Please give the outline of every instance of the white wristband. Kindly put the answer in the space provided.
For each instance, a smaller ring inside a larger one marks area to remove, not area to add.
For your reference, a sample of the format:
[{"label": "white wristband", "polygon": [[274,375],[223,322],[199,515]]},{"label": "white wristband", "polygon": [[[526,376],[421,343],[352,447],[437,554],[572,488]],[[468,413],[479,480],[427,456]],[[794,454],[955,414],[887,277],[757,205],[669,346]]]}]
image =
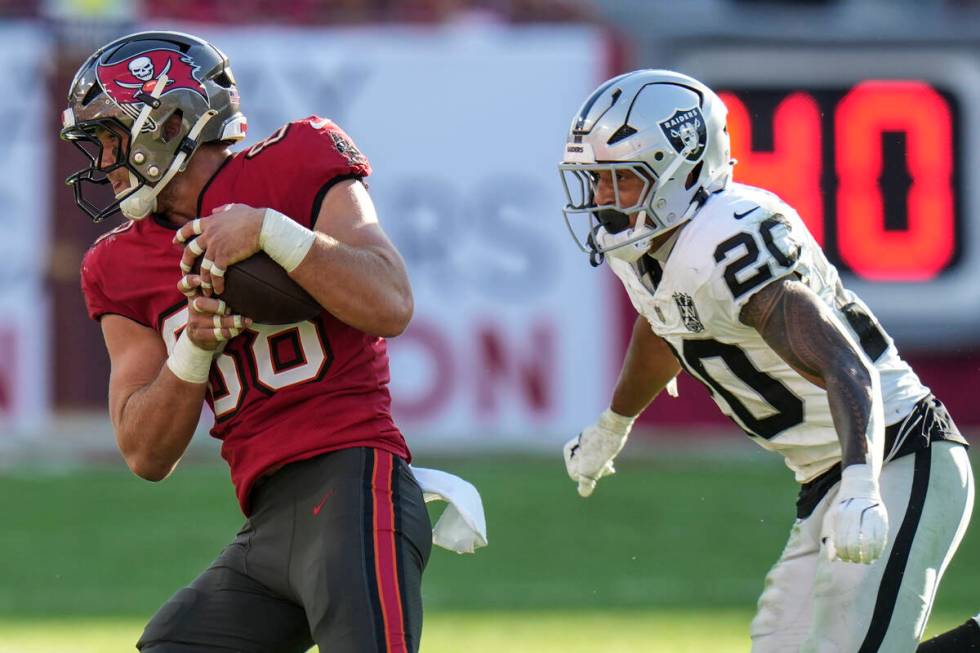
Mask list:
[{"label": "white wristband", "polygon": [[598,426],[602,428],[617,434],[624,438],[628,436],[637,417],[628,417],[620,415],[610,409],[606,409],[600,416],[598,422]]},{"label": "white wristband", "polygon": [[180,379],[189,383],[199,384],[207,382],[212,362],[216,352],[203,349],[194,344],[183,332],[178,339],[171,354],[168,358],[166,363],[171,372]]},{"label": "white wristband", "polygon": [[259,237],[259,246],[276,262],[288,272],[293,271],[303,260],[312,246],[316,238],[315,232],[304,227],[287,216],[270,208],[266,208]]},{"label": "white wristband", "polygon": [[862,497],[869,498],[877,498],[880,494],[878,481],[874,474],[870,465],[866,464],[852,464],[843,469],[839,497],[844,498]]}]

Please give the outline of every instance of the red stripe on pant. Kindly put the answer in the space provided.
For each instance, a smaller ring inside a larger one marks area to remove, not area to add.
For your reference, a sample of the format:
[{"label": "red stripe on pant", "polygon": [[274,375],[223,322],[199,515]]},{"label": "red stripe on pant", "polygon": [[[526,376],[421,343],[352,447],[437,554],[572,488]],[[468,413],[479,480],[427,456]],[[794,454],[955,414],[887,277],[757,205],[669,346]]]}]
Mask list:
[{"label": "red stripe on pant", "polygon": [[381,605],[385,632],[385,640],[388,653],[408,653],[403,615],[401,591],[398,581],[398,563],[396,549],[395,516],[393,498],[393,480],[394,462],[392,453],[376,450],[372,480],[374,527],[375,574],[377,581],[377,590]]}]

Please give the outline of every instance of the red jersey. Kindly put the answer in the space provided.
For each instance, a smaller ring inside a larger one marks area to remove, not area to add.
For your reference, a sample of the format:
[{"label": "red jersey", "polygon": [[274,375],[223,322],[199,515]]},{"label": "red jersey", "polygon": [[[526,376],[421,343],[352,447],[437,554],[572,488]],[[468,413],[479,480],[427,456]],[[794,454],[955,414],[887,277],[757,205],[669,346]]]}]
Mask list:
[{"label": "red jersey", "polygon": [[[248,495],[253,484],[266,470],[334,450],[363,446],[381,449],[409,460],[411,455],[390,414],[389,367],[385,341],[352,328],[325,311],[312,321],[276,326],[255,324],[230,342],[212,365],[206,399],[217,419],[210,434],[222,441],[221,454],[228,463],[242,511],[249,514]],[[311,229],[325,193],[338,181],[370,175],[370,165],[340,128],[328,120],[313,116],[284,126],[267,139],[229,158],[205,186],[198,200],[198,216],[209,216],[216,207],[233,202],[275,209]],[[97,320],[107,314],[117,314],[159,331],[170,352],[187,320],[187,301],[175,286],[182,275],[179,265],[183,247],[171,244],[177,227],[156,215],[140,221],[128,221],[101,237],[85,255],[82,265],[82,286],[90,316]]]}]

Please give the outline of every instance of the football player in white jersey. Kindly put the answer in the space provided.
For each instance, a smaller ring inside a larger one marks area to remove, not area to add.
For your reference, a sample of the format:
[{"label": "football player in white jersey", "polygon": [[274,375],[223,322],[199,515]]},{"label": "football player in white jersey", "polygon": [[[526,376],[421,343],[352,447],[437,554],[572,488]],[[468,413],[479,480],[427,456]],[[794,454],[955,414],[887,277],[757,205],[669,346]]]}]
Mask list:
[{"label": "football player in white jersey", "polygon": [[[974,484],[964,440],[943,407],[899,355],[893,342],[864,303],[846,288],[794,209],[768,191],[733,182],[725,106],[712,90],[688,76],[664,70],[640,70],[610,79],[593,92],[573,119],[560,169],[568,200],[564,212],[569,229],[594,266],[606,260],[625,287],[639,315],[609,408],[565,446],[565,465],[581,496],[589,496],[600,478],[614,472],[613,459],[623,447],[636,417],[682,368],[707,386],[720,409],[762,447],[780,453],[800,484],[797,517],[784,552],[767,577],[751,632],[753,652],[913,652],[919,646],[940,579],[965,532],[973,506]],[[941,641],[928,643],[931,652],[965,650],[952,641],[980,644],[980,629],[972,619]]]}]

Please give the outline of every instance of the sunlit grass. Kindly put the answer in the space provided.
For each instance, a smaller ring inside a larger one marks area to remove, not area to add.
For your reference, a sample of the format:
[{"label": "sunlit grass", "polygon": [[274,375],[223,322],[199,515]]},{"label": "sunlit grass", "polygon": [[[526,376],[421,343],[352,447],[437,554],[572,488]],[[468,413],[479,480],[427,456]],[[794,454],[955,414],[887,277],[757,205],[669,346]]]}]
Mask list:
[{"label": "sunlit grass", "polygon": [[[646,652],[685,653],[741,653],[749,650],[747,631],[751,612],[728,610],[626,610],[610,611],[434,611],[426,617],[422,653],[633,653]],[[27,618],[20,620],[0,620],[0,653],[51,653],[56,650],[76,653],[103,653],[119,651],[135,651],[134,644],[143,626],[141,620],[116,618]],[[934,618],[930,633],[938,632],[963,621],[959,618]]]},{"label": "sunlit grass", "polygon": [[[621,461],[617,476],[604,480],[590,500],[580,500],[558,459],[501,458],[417,461],[419,465],[445,468],[474,482],[484,494],[491,546],[470,557],[435,549],[424,579],[425,618],[424,653],[635,653],[648,651],[721,653],[749,650],[748,625],[766,571],[778,556],[793,519],[795,485],[783,466],[768,460],[661,456]],[[187,467],[162,484],[144,483],[118,467],[49,473],[39,469],[0,474],[0,653],[131,651],[146,621],[166,599],[208,565],[241,524],[225,468]],[[976,587],[980,585],[980,548],[971,529],[946,575],[929,630],[933,634],[962,622],[977,611]]]}]

